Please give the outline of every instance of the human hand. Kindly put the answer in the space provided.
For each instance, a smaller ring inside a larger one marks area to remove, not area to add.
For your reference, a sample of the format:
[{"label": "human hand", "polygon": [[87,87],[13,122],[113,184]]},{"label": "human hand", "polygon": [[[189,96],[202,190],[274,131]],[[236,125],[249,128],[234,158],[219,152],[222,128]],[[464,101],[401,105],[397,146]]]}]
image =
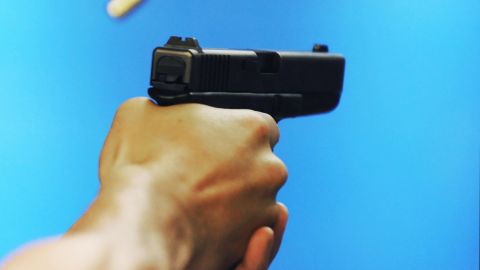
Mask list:
[{"label": "human hand", "polygon": [[284,205],[280,204],[280,214],[275,227],[273,230],[268,227],[263,227],[257,230],[250,239],[246,252],[241,263],[235,270],[267,270],[279,249],[285,229],[288,217],[288,213],[287,209]]},{"label": "human hand", "polygon": [[[100,177],[103,190],[112,190],[142,175],[140,183],[148,185],[148,189],[155,193],[152,199],[161,198],[162,204],[167,198],[169,206],[176,209],[168,219],[176,221],[163,229],[162,233],[166,237],[177,236],[172,241],[183,243],[189,255],[185,262],[188,269],[229,269],[244,257],[237,269],[251,269],[248,263],[253,262],[261,265],[257,251],[268,250],[268,242],[276,249],[279,245],[286,221],[286,210],[276,203],[276,194],[285,181],[287,174],[285,166],[272,152],[272,147],[278,142],[278,128],[271,116],[247,110],[231,110],[219,109],[197,104],[178,105],[170,107],[158,107],[146,98],[138,98],[127,101],[118,111],[101,155],[100,166]],[[179,240],[177,229],[179,219],[185,227]],[[272,256],[266,256],[264,265],[268,265]],[[273,228],[275,237],[267,230],[265,226]],[[260,232],[253,234],[260,227]],[[249,244],[249,239],[253,235]]]}]

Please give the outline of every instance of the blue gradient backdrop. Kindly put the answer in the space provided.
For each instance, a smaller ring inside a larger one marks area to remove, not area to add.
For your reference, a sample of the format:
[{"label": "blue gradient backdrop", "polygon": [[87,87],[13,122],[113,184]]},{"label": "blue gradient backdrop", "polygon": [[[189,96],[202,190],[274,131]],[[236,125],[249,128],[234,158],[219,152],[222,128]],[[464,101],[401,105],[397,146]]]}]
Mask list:
[{"label": "blue gradient backdrop", "polygon": [[122,21],[111,20],[104,12],[105,1],[51,1],[4,0],[0,5],[0,257],[29,240],[64,232],[85,209],[97,191],[97,158],[116,107],[127,98],[147,94],[151,51],[173,34],[197,36],[204,47],[259,48],[309,50],[314,42],[326,42],[334,52],[342,52],[348,58],[344,94],[339,110],[327,115],[287,120],[281,123],[282,139],[276,151],[289,167],[290,177],[279,198],[289,206],[291,216],[283,247],[271,269],[435,269],[476,270],[479,264],[480,56],[480,0],[377,1],[373,0],[278,1],[195,1],[151,0],[146,2],[131,16]]}]

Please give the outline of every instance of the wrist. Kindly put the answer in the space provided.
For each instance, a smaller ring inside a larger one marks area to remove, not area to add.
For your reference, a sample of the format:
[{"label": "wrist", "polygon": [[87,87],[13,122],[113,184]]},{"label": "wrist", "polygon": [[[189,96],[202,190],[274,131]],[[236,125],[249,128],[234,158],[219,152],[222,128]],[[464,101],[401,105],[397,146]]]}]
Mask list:
[{"label": "wrist", "polygon": [[[194,250],[192,226],[181,206],[174,198],[169,187],[160,188],[158,179],[154,179],[146,170],[137,166],[131,166],[118,170],[107,179],[103,179],[99,195],[86,214],[72,229],[70,233],[82,231],[98,232],[112,248],[108,250],[114,261],[117,256],[131,257],[127,260],[134,265],[151,266],[155,269],[184,269],[191,259]],[[122,262],[127,258],[118,258]]]}]

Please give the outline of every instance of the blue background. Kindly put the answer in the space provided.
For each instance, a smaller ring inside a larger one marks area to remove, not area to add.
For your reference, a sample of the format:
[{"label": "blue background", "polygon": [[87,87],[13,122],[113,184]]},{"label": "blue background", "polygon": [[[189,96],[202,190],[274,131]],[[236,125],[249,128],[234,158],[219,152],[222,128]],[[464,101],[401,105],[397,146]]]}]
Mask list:
[{"label": "blue background", "polygon": [[163,44],[170,35],[196,36],[204,47],[255,48],[294,50],[309,50],[314,42],[328,43],[333,51],[343,53],[347,59],[344,95],[338,109],[331,114],[287,120],[280,123],[282,139],[276,151],[289,167],[289,181],[279,198],[290,207],[290,220],[282,249],[271,269],[479,269],[480,95],[480,0],[403,0],[251,1],[225,0],[205,1],[149,0],[124,21],[114,21],[105,14],[105,1],[51,1],[4,0],[0,4],[0,257],[29,240],[64,232],[80,216],[96,193],[98,156],[116,107],[127,98],[146,94],[152,48]]}]

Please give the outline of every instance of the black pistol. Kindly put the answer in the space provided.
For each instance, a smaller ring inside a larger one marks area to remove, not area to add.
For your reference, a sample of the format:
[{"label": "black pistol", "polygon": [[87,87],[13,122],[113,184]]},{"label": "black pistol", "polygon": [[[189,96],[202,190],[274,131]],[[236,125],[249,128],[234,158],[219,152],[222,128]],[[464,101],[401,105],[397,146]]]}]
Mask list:
[{"label": "black pistol", "polygon": [[345,60],[343,56],[336,54],[330,54],[326,45],[315,44],[312,52],[256,50],[202,49],[195,38],[183,38],[172,36],[163,47],[159,47],[154,50],[152,60],[150,87],[147,93],[160,105],[165,106],[184,103],[199,103],[221,108],[242,109],[251,109],[269,114],[278,121],[284,118],[327,112],[332,110],[338,105],[342,91],[344,74]]}]

